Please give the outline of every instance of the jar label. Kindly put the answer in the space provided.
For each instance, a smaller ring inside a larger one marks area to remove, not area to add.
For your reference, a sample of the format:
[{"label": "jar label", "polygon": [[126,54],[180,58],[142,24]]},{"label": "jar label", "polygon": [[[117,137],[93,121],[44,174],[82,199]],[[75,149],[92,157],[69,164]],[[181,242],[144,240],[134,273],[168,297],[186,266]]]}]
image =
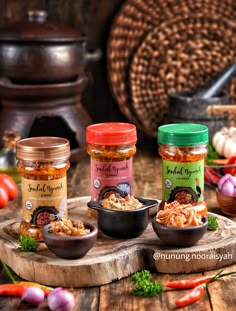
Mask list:
[{"label": "jar label", "polygon": [[66,176],[58,179],[50,180],[33,180],[22,177],[22,191],[23,213],[23,220],[34,225],[42,226],[50,222],[50,220],[56,219],[60,219],[67,216],[67,180]]},{"label": "jar label", "polygon": [[132,195],[132,158],[128,160],[123,161],[111,162],[103,162],[95,160],[91,158],[91,200],[99,200],[108,197],[111,193],[118,192],[122,195],[126,193]]},{"label": "jar label", "polygon": [[192,203],[200,201],[203,201],[204,181],[204,159],[199,161],[193,162],[174,162],[166,160],[162,160],[162,179],[163,199],[168,202],[177,201],[182,204]]}]

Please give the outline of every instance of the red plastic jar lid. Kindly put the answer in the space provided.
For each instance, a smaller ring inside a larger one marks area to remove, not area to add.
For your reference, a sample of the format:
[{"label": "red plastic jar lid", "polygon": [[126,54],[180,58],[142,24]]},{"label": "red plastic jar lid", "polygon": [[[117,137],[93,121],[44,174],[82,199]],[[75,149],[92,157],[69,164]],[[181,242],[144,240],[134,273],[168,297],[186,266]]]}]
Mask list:
[{"label": "red plastic jar lid", "polygon": [[91,125],[86,128],[86,142],[91,144],[104,145],[116,145],[131,144],[135,144],[137,141],[137,135],[136,126],[132,124],[127,123],[113,122],[109,122],[105,123],[100,123]]}]

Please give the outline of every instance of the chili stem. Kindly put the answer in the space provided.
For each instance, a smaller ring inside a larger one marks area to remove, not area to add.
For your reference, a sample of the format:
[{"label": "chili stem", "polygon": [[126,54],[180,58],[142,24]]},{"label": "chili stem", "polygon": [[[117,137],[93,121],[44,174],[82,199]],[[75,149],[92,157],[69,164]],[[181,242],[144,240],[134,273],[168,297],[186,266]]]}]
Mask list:
[{"label": "chili stem", "polygon": [[222,270],[216,274],[213,278],[206,283],[206,285],[215,281],[219,278],[229,275],[236,274],[236,271],[225,273],[221,273],[224,271]]},{"label": "chili stem", "polygon": [[5,271],[7,275],[10,279],[13,284],[17,284],[18,283],[13,276],[10,270],[6,264],[0,259],[0,261],[3,267],[4,272]]}]

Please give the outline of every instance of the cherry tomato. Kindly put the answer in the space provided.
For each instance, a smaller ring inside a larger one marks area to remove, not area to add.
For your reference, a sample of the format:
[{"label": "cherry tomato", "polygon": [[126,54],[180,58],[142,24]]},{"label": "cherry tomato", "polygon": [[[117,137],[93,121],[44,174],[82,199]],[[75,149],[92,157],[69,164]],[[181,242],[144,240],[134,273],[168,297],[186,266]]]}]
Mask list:
[{"label": "cherry tomato", "polygon": [[12,200],[16,198],[18,194],[18,188],[16,183],[15,182],[9,175],[5,174],[0,174],[0,182],[6,186],[8,192],[9,200]]},{"label": "cherry tomato", "polygon": [[8,190],[6,186],[1,182],[0,183],[0,208],[4,208],[8,203],[9,199]]}]

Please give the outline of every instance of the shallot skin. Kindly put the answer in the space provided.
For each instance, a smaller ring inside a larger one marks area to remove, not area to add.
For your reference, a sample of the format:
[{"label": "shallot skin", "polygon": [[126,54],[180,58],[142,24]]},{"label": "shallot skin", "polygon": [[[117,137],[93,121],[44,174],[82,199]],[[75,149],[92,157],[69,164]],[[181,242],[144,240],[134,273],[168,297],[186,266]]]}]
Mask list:
[{"label": "shallot skin", "polygon": [[27,287],[22,295],[20,302],[20,303],[25,302],[31,305],[36,307],[40,305],[43,302],[45,295],[42,289],[38,287],[33,287]]},{"label": "shallot skin", "polygon": [[48,295],[48,305],[51,311],[71,311],[73,310],[75,306],[75,302],[74,295],[70,292],[67,290],[60,287],[56,288]]},{"label": "shallot skin", "polygon": [[231,196],[235,195],[236,191],[236,177],[229,174],[227,174],[222,177],[221,178],[218,183],[218,187],[219,191],[226,195],[230,195]]}]

